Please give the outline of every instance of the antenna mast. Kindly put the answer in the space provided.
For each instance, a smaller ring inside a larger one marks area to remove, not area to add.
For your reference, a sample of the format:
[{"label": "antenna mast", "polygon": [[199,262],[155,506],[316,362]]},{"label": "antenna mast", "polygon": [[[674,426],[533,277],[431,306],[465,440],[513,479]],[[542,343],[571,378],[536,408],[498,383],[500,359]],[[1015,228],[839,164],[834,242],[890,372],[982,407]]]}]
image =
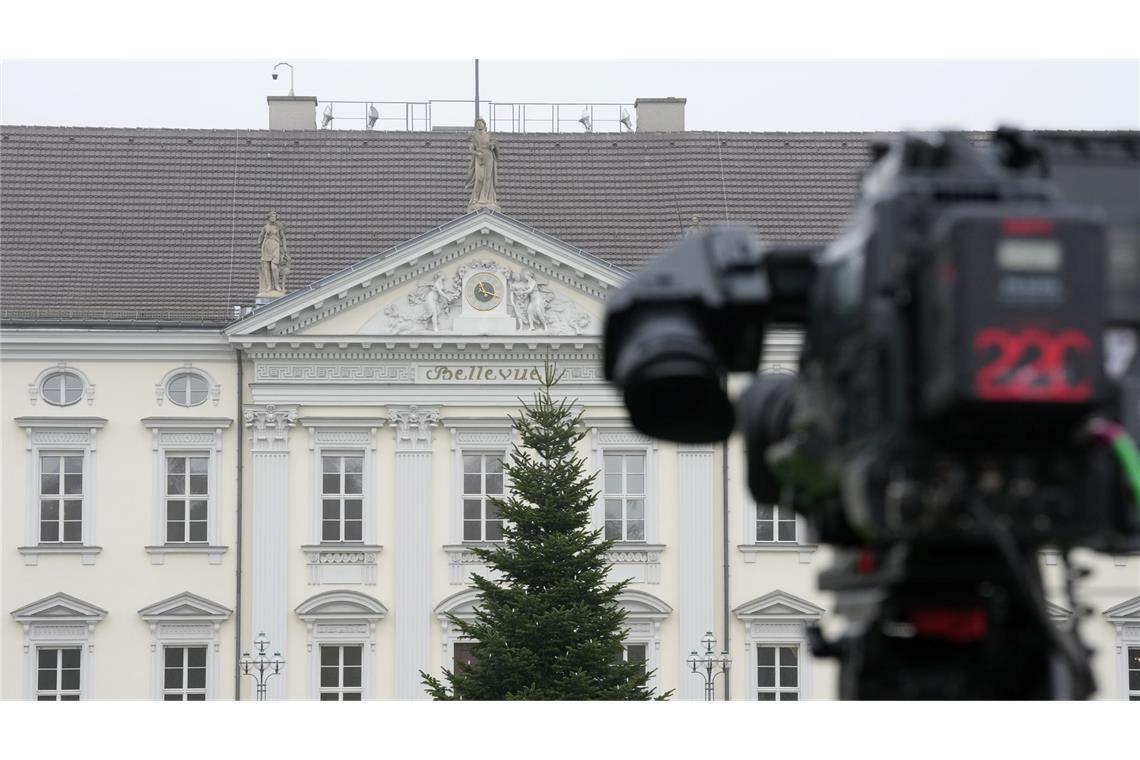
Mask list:
[{"label": "antenna mast", "polygon": [[479,81],[479,60],[475,58],[475,121],[480,117]]}]

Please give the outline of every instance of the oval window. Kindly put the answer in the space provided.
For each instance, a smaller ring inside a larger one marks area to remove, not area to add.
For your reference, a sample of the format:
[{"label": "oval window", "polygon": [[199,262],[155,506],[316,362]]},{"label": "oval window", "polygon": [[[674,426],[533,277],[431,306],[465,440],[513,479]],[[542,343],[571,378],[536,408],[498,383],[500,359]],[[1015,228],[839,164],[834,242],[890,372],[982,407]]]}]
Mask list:
[{"label": "oval window", "polygon": [[194,406],[204,403],[208,395],[209,384],[207,380],[198,374],[188,372],[175,375],[167,383],[167,395],[173,403],[183,406]]},{"label": "oval window", "polygon": [[79,401],[82,396],[84,388],[84,381],[78,374],[66,371],[57,371],[46,376],[41,383],[41,392],[44,399],[51,404],[61,406],[71,405]]}]

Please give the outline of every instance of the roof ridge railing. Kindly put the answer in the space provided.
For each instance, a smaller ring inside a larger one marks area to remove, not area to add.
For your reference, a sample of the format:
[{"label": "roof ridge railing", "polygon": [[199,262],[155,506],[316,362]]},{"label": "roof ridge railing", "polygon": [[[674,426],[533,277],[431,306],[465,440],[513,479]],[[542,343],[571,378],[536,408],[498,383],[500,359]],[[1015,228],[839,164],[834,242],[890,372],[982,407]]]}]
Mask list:
[{"label": "roof ridge railing", "polygon": [[[416,132],[447,131],[470,131],[473,127],[476,101],[444,99],[421,101],[346,100],[318,100],[322,129],[334,128]],[[538,132],[542,133],[625,132],[634,131],[636,108],[632,103],[572,102],[511,102],[479,101],[479,112],[491,132],[508,133]]]}]

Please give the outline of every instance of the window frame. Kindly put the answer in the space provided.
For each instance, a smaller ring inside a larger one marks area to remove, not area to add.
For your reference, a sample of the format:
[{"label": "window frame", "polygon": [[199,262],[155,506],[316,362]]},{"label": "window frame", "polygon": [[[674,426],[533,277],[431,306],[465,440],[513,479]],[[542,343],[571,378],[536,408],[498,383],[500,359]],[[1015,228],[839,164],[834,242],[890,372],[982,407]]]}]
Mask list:
[{"label": "window frame", "polygon": [[[790,541],[784,540],[761,541],[756,538],[757,534],[758,514],[759,505],[749,492],[745,482],[744,493],[745,507],[743,511],[742,542],[736,546],[746,563],[755,563],[758,554],[787,552],[797,554],[799,564],[809,564],[819,547],[811,533],[809,524],[802,516],[795,512],[795,540]],[[778,520],[774,520],[774,536],[778,535]],[[780,510],[789,509],[777,504],[772,506]]]},{"label": "window frame", "polygon": [[[83,565],[92,565],[102,548],[96,545],[97,489],[96,444],[98,433],[106,424],[106,419],[97,417],[22,417],[15,420],[25,430],[26,472],[25,545],[18,547],[26,565],[37,565],[41,555],[79,554]],[[83,491],[81,501],[81,539],[77,542],[43,542],[41,530],[42,504],[41,496],[43,456],[82,456]]]},{"label": "window frame", "polygon": [[626,648],[630,645],[644,645],[646,650],[645,670],[651,674],[645,683],[647,687],[660,690],[661,644],[661,628],[663,621],[674,613],[672,607],[659,598],[647,592],[631,589],[627,589],[617,596],[616,603],[626,612],[625,625],[626,629],[623,641],[623,660],[627,655]]},{"label": "window frame", "polygon": [[361,701],[375,699],[376,636],[378,624],[389,614],[387,608],[376,599],[361,592],[346,590],[336,590],[316,594],[295,608],[295,614],[306,624],[307,636],[306,648],[308,673],[306,696],[308,700],[319,701],[320,688],[321,645],[362,646],[362,666]]},{"label": "window frame", "polygon": [[[765,641],[753,644],[753,657],[755,661],[755,670],[751,675],[752,682],[755,686],[752,697],[753,701],[800,701],[802,682],[802,648],[800,644],[770,642]],[[768,687],[759,685],[759,667],[765,667],[760,665],[760,654],[761,650],[773,650],[774,686]],[[793,649],[795,653],[796,687],[781,686],[782,669],[788,666],[782,664],[782,654],[785,649]],[[781,699],[782,695],[790,692],[796,694],[795,700]],[[773,700],[760,700],[760,693],[775,695]]]},{"label": "window frame", "polygon": [[[592,528],[601,530],[605,536],[605,455],[610,454],[644,454],[644,539],[615,541],[615,547],[644,547],[657,545],[660,528],[658,488],[658,447],[656,441],[630,428],[625,420],[608,426],[601,420],[586,424],[591,426],[592,472],[597,472],[601,481],[591,518]],[[623,504],[623,537],[625,532],[625,508]]]},{"label": "window frame", "polygon": [[1102,612],[1104,619],[1113,627],[1116,638],[1116,646],[1117,698],[1123,701],[1130,701],[1130,697],[1134,692],[1130,689],[1129,676],[1130,672],[1129,649],[1140,649],[1140,594],[1115,605]]},{"label": "window frame", "polygon": [[[74,450],[55,450],[46,448],[39,450],[37,458],[37,493],[36,498],[39,504],[36,543],[40,546],[82,546],[84,542],[84,508],[87,473],[85,472],[86,458]],[[54,521],[57,528],[57,537],[55,541],[44,540],[44,527],[45,521],[43,507],[45,501],[56,501],[57,515]],[[50,494],[45,493],[43,486],[45,459],[58,459],[58,491]],[[80,490],[78,495],[66,493],[66,477],[69,473],[66,468],[67,459],[80,459]],[[67,502],[79,501],[80,514],[79,519],[80,534],[78,539],[67,540],[67,522],[76,522],[67,518]]]},{"label": "window frame", "polygon": [[[209,669],[209,646],[204,644],[180,644],[164,643],[162,647],[162,686],[161,701],[207,701],[208,697]],[[167,661],[169,652],[176,649],[182,649],[182,661],[179,669],[181,673],[183,686],[175,689],[166,686],[166,675],[170,667]],[[203,686],[200,688],[188,686],[190,670],[189,656],[192,649],[201,649],[203,654]],[[172,700],[167,698],[173,694],[179,695],[182,699]],[[201,694],[202,700],[193,700],[189,697]]]},{"label": "window frame", "polygon": [[766,647],[795,647],[797,655],[797,702],[812,699],[811,679],[812,661],[807,645],[807,626],[817,622],[826,611],[821,607],[784,591],[777,589],[734,608],[733,613],[745,625],[744,637],[747,697],[751,701],[759,701],[760,688],[758,681],[759,649]]},{"label": "window frame", "polygon": [[[449,543],[443,546],[453,570],[463,567],[459,583],[466,583],[468,571],[483,572],[485,568],[477,563],[462,563],[462,558],[468,557],[473,547],[501,545],[500,541],[464,541],[463,477],[464,473],[463,459],[464,453],[477,454],[501,453],[504,464],[503,498],[509,496],[510,482],[504,470],[517,442],[517,436],[507,418],[454,417],[443,420],[443,425],[448,431],[451,456],[451,488],[449,492],[450,512],[448,535]],[[485,535],[485,526],[480,535]],[[453,576],[452,585],[457,583]]]},{"label": "window frame", "polygon": [[[509,453],[507,449],[499,450],[488,448],[463,448],[458,453],[460,472],[458,498],[460,502],[461,518],[461,543],[468,545],[502,544],[503,540],[501,532],[505,522],[501,516],[494,521],[487,517],[492,497],[502,501],[507,497],[509,486],[505,469]],[[480,456],[480,468],[481,494],[467,494],[466,477],[470,474],[466,470],[466,460],[468,456]],[[500,464],[499,474],[502,479],[502,490],[497,497],[488,494],[486,485],[488,457],[498,457]],[[466,539],[466,529],[469,519],[466,515],[466,502],[478,498],[480,502],[480,515],[478,519],[480,528],[480,539]],[[491,539],[486,537],[488,524],[495,521],[500,524],[500,539]]]},{"label": "window frame", "polygon": [[[37,701],[81,701],[83,678],[83,645],[40,644],[35,647],[34,682],[32,700]],[[73,669],[78,671],[79,684],[76,689],[62,689],[63,661],[63,653],[67,651],[75,651],[79,657],[79,665]],[[42,653],[46,651],[56,651],[56,664],[53,669],[57,685],[55,689],[46,690],[40,689],[39,682],[40,674],[44,669],[40,662]],[[46,700],[40,698],[49,691],[55,698]],[[74,699],[64,699],[65,696],[74,696]]]},{"label": "window frame", "polygon": [[[646,519],[648,479],[648,453],[637,449],[631,450],[608,448],[601,452],[601,475],[602,481],[601,498],[603,502],[603,539],[611,540],[607,534],[609,523],[615,522],[615,518],[610,518],[608,512],[608,501],[619,501],[621,505],[620,510],[621,537],[611,539],[619,543],[646,543]],[[636,539],[628,537],[630,523],[636,519],[629,516],[629,501],[642,501],[642,538]],[[628,481],[631,473],[626,460],[631,457],[640,457],[642,469],[641,475],[643,487],[640,492],[630,491]],[[621,462],[621,473],[612,473],[620,477],[622,485],[619,493],[611,493],[608,489],[608,480],[611,474],[606,467],[606,459],[617,456]]]},{"label": "window frame", "polygon": [[[40,400],[52,408],[65,409],[75,406],[86,397],[89,405],[94,403],[95,385],[91,383],[87,375],[79,369],[64,362],[58,362],[40,372],[32,383],[28,385],[30,401],[34,405]],[[74,402],[67,403],[58,403],[49,399],[44,389],[44,385],[48,378],[58,373],[64,373],[72,375],[78,378],[81,384],[80,393]]]},{"label": "window frame", "polygon": [[138,614],[150,627],[151,675],[151,698],[156,701],[164,701],[165,652],[167,647],[206,647],[206,669],[205,702],[225,697],[218,692],[221,687],[220,668],[221,626],[232,614],[232,610],[216,602],[189,592],[184,592],[144,607]]},{"label": "window frame", "polygon": [[[185,363],[166,372],[155,386],[155,399],[158,407],[168,403],[179,409],[196,409],[204,406],[210,400],[215,407],[219,405],[221,396],[221,385],[215,381],[212,375],[203,369],[196,367],[191,363]],[[185,374],[195,375],[205,381],[207,394],[203,401],[193,405],[185,404],[175,400],[169,389],[170,384],[178,377]]]},{"label": "window frame", "polygon": [[[231,418],[149,417],[140,420],[152,435],[151,544],[145,547],[153,565],[165,564],[165,556],[179,554],[206,555],[210,564],[220,564],[229,547],[222,544],[222,530],[223,432],[233,424]],[[202,457],[207,460],[206,541],[189,541],[189,505],[192,500],[189,494],[175,495],[187,505],[183,516],[184,540],[168,541],[168,459],[174,457]]]},{"label": "window frame", "polygon": [[55,648],[80,648],[80,676],[79,701],[93,698],[94,692],[91,676],[95,649],[94,628],[107,616],[107,611],[64,593],[60,592],[21,607],[10,614],[23,629],[24,675],[24,699],[36,702],[38,690],[38,653],[40,649]]},{"label": "window frame", "polygon": [[[361,643],[335,643],[322,641],[317,644],[318,654],[318,668],[317,701],[364,701],[364,682],[365,678],[364,665],[365,659],[364,655],[365,645]],[[348,648],[359,649],[360,653],[360,684],[357,688],[344,685],[346,667],[352,667],[345,664],[345,652]],[[338,652],[337,662],[338,683],[337,687],[328,687],[323,685],[323,674],[326,667],[324,660],[324,654],[326,649],[336,648]],[[343,699],[346,694],[359,694],[361,699],[355,700]],[[327,694],[335,694],[339,697],[335,700],[327,700],[322,697]]]},{"label": "window frame", "polygon": [[[169,449],[164,452],[163,463],[164,468],[163,489],[163,542],[165,546],[209,546],[210,515],[209,502],[211,497],[214,477],[211,471],[211,457],[199,451],[186,451]],[[204,539],[196,540],[192,538],[192,524],[203,520],[191,520],[192,502],[198,502],[207,501],[207,513]],[[191,460],[204,460],[206,464],[207,487],[204,493],[192,493],[193,472],[191,468]],[[170,494],[170,479],[172,475],[182,475],[184,492],[180,494]],[[170,509],[172,501],[182,502],[182,519],[172,521]],[[178,523],[182,529],[183,540],[170,540],[171,523]],[[171,460],[183,460],[184,468],[182,473],[170,473]]]},{"label": "window frame", "polygon": [[[318,482],[317,486],[319,533],[319,543],[323,545],[331,544],[342,545],[359,545],[364,543],[365,509],[366,496],[369,491],[364,472],[368,457],[367,450],[329,448],[321,450],[316,461]],[[347,524],[350,520],[347,516],[346,502],[354,496],[361,502],[360,525],[360,539],[345,538]],[[349,494],[345,489],[347,470],[345,464],[346,458],[359,458],[361,462],[361,491],[357,494]],[[323,483],[326,475],[324,464],[326,458],[338,458],[340,462],[339,472],[340,486],[340,493],[336,494],[327,493]],[[335,499],[339,504],[337,521],[340,538],[331,539],[325,538],[324,529],[327,519],[324,514],[325,502]]]}]

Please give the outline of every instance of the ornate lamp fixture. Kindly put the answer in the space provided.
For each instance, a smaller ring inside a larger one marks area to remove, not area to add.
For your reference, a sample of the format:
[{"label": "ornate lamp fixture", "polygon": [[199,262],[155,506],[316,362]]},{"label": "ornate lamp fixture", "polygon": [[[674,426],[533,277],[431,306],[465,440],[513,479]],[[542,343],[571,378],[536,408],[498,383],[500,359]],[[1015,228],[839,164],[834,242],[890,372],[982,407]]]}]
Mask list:
[{"label": "ornate lamp fixture", "polygon": [[279,652],[274,652],[271,657],[266,655],[270,641],[264,632],[258,634],[254,644],[258,651],[256,656],[252,656],[247,652],[242,654],[239,663],[242,669],[243,674],[255,678],[257,686],[256,697],[257,701],[264,701],[266,697],[266,684],[269,678],[280,673],[285,661]]},{"label": "ornate lamp fixture", "polygon": [[699,653],[694,650],[687,659],[693,673],[701,675],[705,683],[705,701],[715,701],[715,679],[717,675],[727,675],[731,665],[731,659],[726,651],[721,651],[719,655],[713,651],[717,641],[710,630],[700,641],[705,647],[705,653]]}]

